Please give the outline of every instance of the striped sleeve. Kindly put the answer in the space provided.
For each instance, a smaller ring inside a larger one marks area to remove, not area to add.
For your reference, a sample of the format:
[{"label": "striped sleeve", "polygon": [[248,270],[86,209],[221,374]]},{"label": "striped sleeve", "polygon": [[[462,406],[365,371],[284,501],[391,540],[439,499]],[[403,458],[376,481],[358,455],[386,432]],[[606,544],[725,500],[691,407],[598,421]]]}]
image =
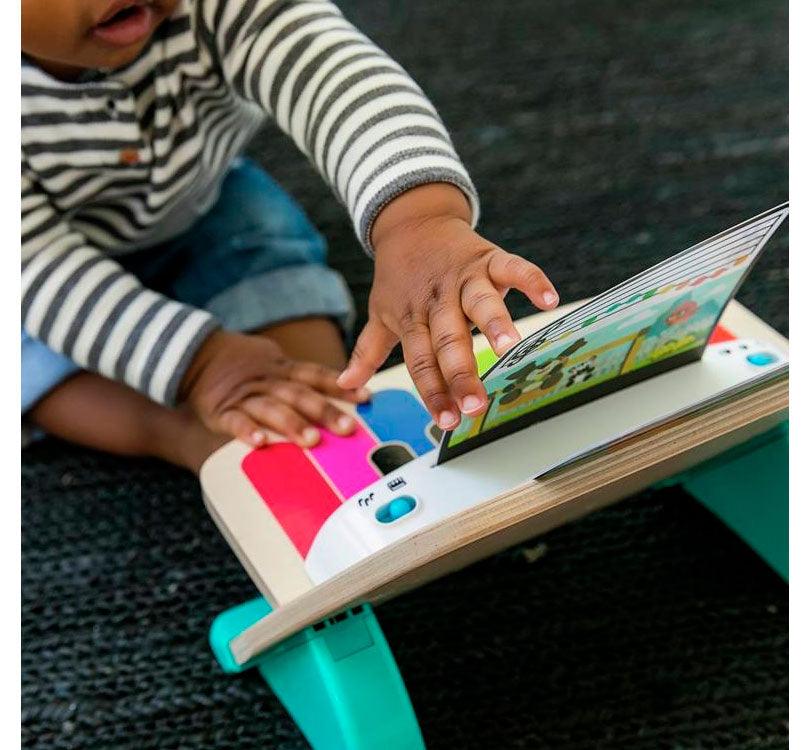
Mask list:
[{"label": "striped sleeve", "polygon": [[22,325],[27,332],[84,368],[123,382],[161,403],[174,404],[181,378],[201,343],[218,326],[210,314],[171,300],[142,286],[139,281],[73,229],[23,167],[21,195],[22,211]]},{"label": "striped sleeve", "polygon": [[476,191],[434,107],[405,71],[343,17],[333,3],[322,0],[200,0],[202,37],[206,39],[227,80],[241,96],[262,106],[307,156],[348,209],[358,236],[366,250],[371,253],[370,230],[375,217],[390,200],[414,186],[434,182],[453,183],[467,195],[476,223],[479,209]]}]

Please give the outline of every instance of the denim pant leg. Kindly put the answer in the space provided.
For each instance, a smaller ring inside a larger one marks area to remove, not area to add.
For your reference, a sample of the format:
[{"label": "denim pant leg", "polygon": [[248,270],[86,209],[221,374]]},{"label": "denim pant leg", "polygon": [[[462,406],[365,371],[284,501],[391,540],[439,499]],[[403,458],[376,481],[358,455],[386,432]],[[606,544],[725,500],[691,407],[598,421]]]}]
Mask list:
[{"label": "denim pant leg", "polygon": [[[209,310],[228,330],[251,331],[288,320],[316,316],[333,318],[349,335],[354,322],[354,308],[352,298],[343,278],[326,264],[326,242],[291,196],[256,164],[246,159],[238,159],[224,180],[220,197],[209,212],[186,233],[170,243],[166,251],[184,258],[163,291],[176,299]],[[149,268],[138,274],[148,279]]]}]

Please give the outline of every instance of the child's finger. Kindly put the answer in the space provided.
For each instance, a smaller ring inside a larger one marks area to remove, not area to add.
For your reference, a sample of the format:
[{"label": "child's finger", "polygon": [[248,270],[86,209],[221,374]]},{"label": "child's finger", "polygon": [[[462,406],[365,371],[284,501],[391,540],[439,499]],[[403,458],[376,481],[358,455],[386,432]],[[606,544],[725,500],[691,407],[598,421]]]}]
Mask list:
[{"label": "child's finger", "polygon": [[479,329],[486,337],[496,354],[501,355],[521,340],[520,336],[512,321],[511,317],[501,295],[495,287],[487,280],[479,277],[465,284],[462,289],[461,302],[464,313]]},{"label": "child's finger", "polygon": [[467,321],[459,303],[454,299],[442,305],[437,305],[436,310],[430,317],[430,333],[433,349],[444,380],[449,387],[452,396],[462,413],[472,415],[482,412],[487,404],[486,393],[478,377],[476,363],[472,348],[472,339]]},{"label": "child's finger", "polygon": [[[305,385],[319,392],[339,399],[361,403],[369,400],[371,393],[365,388],[343,388],[338,383],[338,371],[324,365],[310,362],[297,361],[292,363],[287,373],[287,377],[291,380]],[[276,382],[270,384],[270,391],[275,393]]]},{"label": "child's finger", "polygon": [[352,433],[356,426],[356,421],[348,414],[344,412],[331,402],[323,395],[304,385],[287,381],[279,384],[273,390],[274,397],[283,402],[313,422],[322,425],[337,435],[347,435]]},{"label": "child's finger", "polygon": [[375,318],[371,318],[361,332],[352,352],[349,363],[337,380],[338,385],[344,388],[358,388],[365,385],[384,362],[398,341],[398,337],[381,322]]},{"label": "child's finger", "polygon": [[218,418],[219,431],[226,433],[254,447],[260,447],[266,443],[268,439],[267,431],[258,423],[239,409],[232,408],[225,411]]},{"label": "child's finger", "polygon": [[453,429],[459,422],[458,410],[448,391],[436,358],[427,325],[419,322],[403,332],[402,345],[406,365],[415,385],[427,408],[440,428],[444,430]]},{"label": "child's finger", "polygon": [[290,406],[267,396],[253,396],[242,402],[242,409],[251,417],[266,427],[279,433],[303,447],[312,447],[320,441],[320,434],[317,428]]},{"label": "child's finger", "polygon": [[502,251],[493,254],[488,265],[488,269],[491,280],[498,287],[516,288],[525,294],[535,306],[541,309],[550,309],[556,306],[559,301],[559,296],[550,281],[539,267],[519,256]]}]

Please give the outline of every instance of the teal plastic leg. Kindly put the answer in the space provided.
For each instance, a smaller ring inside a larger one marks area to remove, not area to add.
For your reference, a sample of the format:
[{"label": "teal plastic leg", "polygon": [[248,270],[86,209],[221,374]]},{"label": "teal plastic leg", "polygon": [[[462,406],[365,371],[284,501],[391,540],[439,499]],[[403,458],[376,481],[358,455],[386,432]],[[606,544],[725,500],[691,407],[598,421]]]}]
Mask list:
[{"label": "teal plastic leg", "polygon": [[666,484],[679,483],[751,546],[779,575],[788,581],[788,530],[789,508],[788,473],[788,423],[786,422],[765,434],[714,459],[670,480]]},{"label": "teal plastic leg", "polygon": [[315,750],[424,750],[424,742],[406,689],[388,644],[371,607],[367,605],[355,607],[305,629],[242,667],[236,664],[229,648],[230,641],[271,610],[266,600],[259,598],[225,611],[213,621],[210,632],[210,644],[219,663],[226,672],[233,673],[256,667]]}]

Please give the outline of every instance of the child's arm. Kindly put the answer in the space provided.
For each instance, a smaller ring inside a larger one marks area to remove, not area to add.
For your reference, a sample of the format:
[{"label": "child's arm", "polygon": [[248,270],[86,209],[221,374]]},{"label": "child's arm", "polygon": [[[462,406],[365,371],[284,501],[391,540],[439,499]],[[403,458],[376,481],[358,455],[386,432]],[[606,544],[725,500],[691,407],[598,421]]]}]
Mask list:
[{"label": "child's arm", "polygon": [[362,244],[371,253],[370,229],[377,215],[393,198],[418,185],[440,182],[456,185],[468,199],[472,223],[478,214],[478,202],[473,184],[452,145],[448,133],[430,101],[402,68],[343,17],[336,5],[325,0],[197,0],[197,31],[236,94],[261,106],[307,156],[348,209]]},{"label": "child's arm", "polygon": [[72,226],[36,182],[23,160],[21,193],[22,215],[22,325],[28,333],[84,368],[122,382],[164,404],[174,403],[182,373],[203,340],[219,326],[209,313],[177,302],[142,286],[140,282]]},{"label": "child's arm", "polygon": [[322,0],[200,0],[200,30],[228,80],[240,95],[262,106],[310,159],[347,207],[364,248],[378,257],[368,323],[341,383],[349,387],[362,385],[401,339],[406,361],[424,401],[444,429],[457,425],[460,411],[476,414],[485,408],[484,391],[474,367],[468,320],[478,325],[501,354],[518,336],[501,298],[511,286],[522,290],[540,308],[554,307],[558,297],[543,273],[532,264],[493,245],[473,231],[478,212],[477,194],[433,106],[404,70],[345,20],[333,3]]},{"label": "child's arm", "polygon": [[339,434],[351,431],[354,423],[328,401],[326,394],[360,402],[367,396],[361,391],[346,391],[336,386],[337,372],[316,365],[290,361],[275,343],[264,337],[222,332],[210,313],[174,301],[146,288],[68,223],[32,178],[23,162],[22,191],[22,323],[26,331],[84,368],[125,383],[156,401],[170,405],[187,399],[208,428],[259,445],[267,439],[266,427],[304,445],[312,445],[319,437],[312,423],[323,424]]}]

